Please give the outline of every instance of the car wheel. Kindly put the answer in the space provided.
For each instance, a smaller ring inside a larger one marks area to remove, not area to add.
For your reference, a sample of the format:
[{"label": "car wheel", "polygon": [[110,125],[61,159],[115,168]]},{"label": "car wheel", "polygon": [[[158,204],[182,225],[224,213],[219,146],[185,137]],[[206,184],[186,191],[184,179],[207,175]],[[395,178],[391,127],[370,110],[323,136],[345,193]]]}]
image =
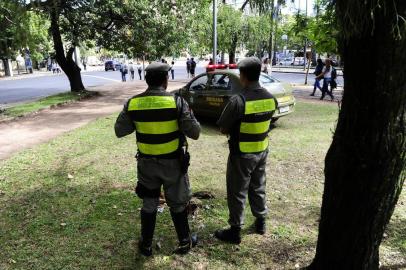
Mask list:
[{"label": "car wheel", "polygon": [[108,70],[109,69],[105,69],[106,73]]},{"label": "car wheel", "polygon": [[272,118],[271,121],[272,124],[278,121],[279,118]]}]

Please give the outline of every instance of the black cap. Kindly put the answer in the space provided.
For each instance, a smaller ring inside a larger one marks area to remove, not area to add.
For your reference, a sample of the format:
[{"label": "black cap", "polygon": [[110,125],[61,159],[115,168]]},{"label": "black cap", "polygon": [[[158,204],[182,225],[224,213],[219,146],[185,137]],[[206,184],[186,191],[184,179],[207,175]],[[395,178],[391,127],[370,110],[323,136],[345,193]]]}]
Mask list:
[{"label": "black cap", "polygon": [[238,68],[242,68],[246,69],[251,68],[261,68],[262,64],[260,59],[256,57],[248,57],[246,58],[245,58],[238,63]]},{"label": "black cap", "polygon": [[170,66],[168,64],[159,62],[154,62],[150,64],[145,68],[146,73],[147,72],[168,72],[170,70]]}]

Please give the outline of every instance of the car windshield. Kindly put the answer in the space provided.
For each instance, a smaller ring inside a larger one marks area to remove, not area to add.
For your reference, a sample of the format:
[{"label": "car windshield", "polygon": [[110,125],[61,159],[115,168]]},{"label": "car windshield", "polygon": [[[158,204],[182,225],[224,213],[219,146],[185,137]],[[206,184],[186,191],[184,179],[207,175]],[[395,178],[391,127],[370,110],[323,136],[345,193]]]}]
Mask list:
[{"label": "car windshield", "polygon": [[268,84],[273,83],[277,81],[276,79],[266,74],[261,74],[259,80],[259,81],[261,85],[266,84]]}]

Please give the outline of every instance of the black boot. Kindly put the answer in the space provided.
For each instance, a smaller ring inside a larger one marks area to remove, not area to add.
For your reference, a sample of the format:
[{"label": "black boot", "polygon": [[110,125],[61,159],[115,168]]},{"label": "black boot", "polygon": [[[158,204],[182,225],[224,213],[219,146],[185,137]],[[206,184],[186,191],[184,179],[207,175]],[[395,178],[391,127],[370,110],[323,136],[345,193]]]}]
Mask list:
[{"label": "black boot", "polygon": [[171,215],[179,241],[179,245],[177,249],[176,248],[175,253],[180,254],[185,254],[189,252],[191,248],[197,245],[198,239],[196,234],[191,234],[190,231],[189,227],[187,214],[187,210],[185,208],[185,210],[179,213],[175,213],[171,211]]},{"label": "black boot", "polygon": [[240,244],[241,242],[241,238],[240,234],[241,228],[239,227],[232,226],[228,229],[222,230],[217,230],[215,233],[215,237],[222,241],[231,243],[236,244]]},{"label": "black boot", "polygon": [[316,91],[316,89],[315,87],[313,91],[311,95],[310,93],[310,96],[314,96]]},{"label": "black boot", "polygon": [[147,256],[151,256],[152,254],[152,243],[154,231],[155,230],[156,218],[157,212],[156,211],[152,213],[148,213],[141,210],[141,238],[139,242],[139,250],[142,255]]},{"label": "black boot", "polygon": [[255,225],[255,231],[257,234],[264,235],[266,232],[266,222],[265,218],[256,218]]}]

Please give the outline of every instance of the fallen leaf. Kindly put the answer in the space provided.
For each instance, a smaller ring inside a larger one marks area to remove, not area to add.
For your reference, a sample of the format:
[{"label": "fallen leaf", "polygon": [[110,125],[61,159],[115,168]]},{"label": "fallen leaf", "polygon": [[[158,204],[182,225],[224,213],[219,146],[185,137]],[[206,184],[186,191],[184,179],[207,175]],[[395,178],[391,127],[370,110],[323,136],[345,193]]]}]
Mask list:
[{"label": "fallen leaf", "polygon": [[75,177],[73,175],[69,174],[68,175],[68,179],[73,179]]}]

